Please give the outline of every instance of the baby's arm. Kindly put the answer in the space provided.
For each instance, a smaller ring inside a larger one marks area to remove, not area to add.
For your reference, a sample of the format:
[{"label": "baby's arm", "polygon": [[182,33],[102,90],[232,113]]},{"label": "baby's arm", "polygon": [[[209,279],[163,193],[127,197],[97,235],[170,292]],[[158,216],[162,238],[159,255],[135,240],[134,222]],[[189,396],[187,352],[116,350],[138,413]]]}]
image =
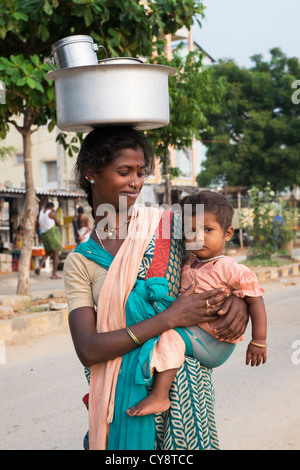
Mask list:
[{"label": "baby's arm", "polygon": [[267,358],[266,335],[267,337],[267,319],[266,312],[264,304],[262,297],[253,297],[245,296],[245,300],[249,307],[249,314],[251,319],[252,325],[252,339],[249,344],[247,349],[246,356],[246,364],[249,365],[251,360],[251,366],[263,364],[266,362]]}]

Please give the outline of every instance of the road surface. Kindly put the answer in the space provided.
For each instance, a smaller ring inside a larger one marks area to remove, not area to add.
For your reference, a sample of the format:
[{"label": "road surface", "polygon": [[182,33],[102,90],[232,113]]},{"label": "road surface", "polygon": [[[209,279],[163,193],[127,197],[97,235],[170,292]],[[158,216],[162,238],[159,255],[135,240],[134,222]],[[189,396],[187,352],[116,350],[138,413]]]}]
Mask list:
[{"label": "road surface", "polygon": [[[300,449],[300,402],[299,398],[300,380],[300,277],[288,278],[286,282],[274,281],[262,285],[266,289],[265,300],[268,313],[268,361],[266,365],[252,368],[245,365],[245,351],[249,334],[247,333],[245,342],[239,345],[227,363],[213,372],[216,397],[215,411],[221,449],[264,449]],[[88,425],[86,410],[80,399],[88,390],[82,367],[76,357],[68,331],[60,331],[43,335],[35,336],[6,345],[6,364],[0,364],[0,394],[1,398],[0,441],[0,450],[73,450],[82,449],[82,441]],[[299,354],[293,346],[298,345]]]},{"label": "road surface", "polygon": [[[220,443],[220,447],[225,450],[235,449],[290,450],[300,449],[300,402],[299,398],[300,384],[300,277],[291,277],[284,282],[276,281],[271,281],[262,285],[266,291],[264,296],[268,317],[268,359],[266,364],[258,367],[244,366],[247,341],[242,344],[238,345],[231,358],[221,367],[214,370],[213,375],[216,397],[215,410]],[[250,339],[248,331],[244,339]]]}]

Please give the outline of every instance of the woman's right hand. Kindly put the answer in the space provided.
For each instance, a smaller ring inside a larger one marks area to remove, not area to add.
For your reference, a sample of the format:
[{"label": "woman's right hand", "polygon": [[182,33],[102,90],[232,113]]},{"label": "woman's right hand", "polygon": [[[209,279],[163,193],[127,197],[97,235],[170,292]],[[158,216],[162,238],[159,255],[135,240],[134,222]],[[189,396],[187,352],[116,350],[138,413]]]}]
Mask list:
[{"label": "woman's right hand", "polygon": [[191,284],[188,289],[181,293],[169,308],[167,309],[170,316],[170,320],[173,324],[172,328],[179,327],[185,327],[197,324],[213,321],[219,319],[217,313],[225,300],[231,293],[224,288],[213,289],[199,294],[194,294],[194,284]]},{"label": "woman's right hand", "polygon": [[[176,327],[185,327],[205,322],[211,321],[220,317],[216,315],[228,294],[221,289],[216,289],[199,294],[194,294],[194,285],[191,285],[184,293],[180,294],[176,300],[164,311],[146,320],[130,326],[130,329],[142,344],[148,340],[163,333],[163,332]],[[79,358],[84,366],[89,366],[110,360],[116,357],[122,356],[136,347],[135,343],[124,328],[118,330],[101,333],[97,333],[95,325],[95,320],[96,314],[94,309],[89,306],[77,308],[70,312],[69,317],[69,321],[70,329],[77,354]],[[207,309],[206,299],[212,307]]]}]

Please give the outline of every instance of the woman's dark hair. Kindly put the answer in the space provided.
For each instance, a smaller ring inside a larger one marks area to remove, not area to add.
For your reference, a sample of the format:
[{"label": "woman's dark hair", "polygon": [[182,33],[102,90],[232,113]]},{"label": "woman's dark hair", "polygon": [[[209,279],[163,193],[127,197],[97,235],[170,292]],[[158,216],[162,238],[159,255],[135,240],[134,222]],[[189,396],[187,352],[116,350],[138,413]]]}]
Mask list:
[{"label": "woman's dark hair", "polygon": [[227,228],[232,225],[232,220],[234,212],[233,208],[229,202],[226,197],[221,194],[208,190],[201,190],[186,197],[181,201],[181,205],[183,210],[185,205],[191,205],[192,213],[193,216],[196,215],[196,208],[198,204],[204,204],[204,213],[210,213],[215,215],[218,222],[225,233]]},{"label": "woman's dark hair", "polygon": [[80,229],[81,227],[81,216],[84,212],[84,211],[83,207],[79,206],[77,210],[78,215],[76,225],[77,225],[77,229]]},{"label": "woman's dark hair", "polygon": [[145,171],[146,175],[152,174],[154,167],[154,157],[150,145],[142,133],[130,126],[113,126],[109,127],[100,127],[93,130],[87,135],[83,142],[75,165],[75,175],[79,187],[86,192],[89,205],[93,208],[92,203],[92,192],[90,183],[86,178],[87,172],[97,174],[117,157],[119,152],[124,149],[131,148],[135,150],[139,147],[143,150],[145,162]]}]

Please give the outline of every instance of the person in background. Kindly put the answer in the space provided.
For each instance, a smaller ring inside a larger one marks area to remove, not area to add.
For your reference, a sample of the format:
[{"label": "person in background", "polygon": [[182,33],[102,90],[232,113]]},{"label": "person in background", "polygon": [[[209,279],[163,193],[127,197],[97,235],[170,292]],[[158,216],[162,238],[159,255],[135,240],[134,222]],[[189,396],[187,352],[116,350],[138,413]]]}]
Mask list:
[{"label": "person in background", "polygon": [[45,254],[42,258],[39,267],[35,269],[35,274],[39,275],[41,269],[49,256],[53,256],[53,269],[51,279],[60,279],[61,277],[57,275],[57,271],[59,259],[59,254],[62,247],[62,239],[60,229],[60,222],[54,209],[54,205],[52,202],[48,202],[45,207],[40,211],[38,219],[38,226],[40,230],[42,242],[45,250]]},{"label": "person in background", "polygon": [[84,209],[80,206],[77,210],[78,215],[74,217],[73,221],[73,225],[75,241],[77,245],[88,240],[90,235],[90,223],[89,219],[84,213]]},{"label": "person in background", "polygon": [[17,231],[14,240],[14,249],[16,250],[20,250],[22,246],[23,237],[23,233],[24,231],[21,225],[19,225],[17,229]]}]

